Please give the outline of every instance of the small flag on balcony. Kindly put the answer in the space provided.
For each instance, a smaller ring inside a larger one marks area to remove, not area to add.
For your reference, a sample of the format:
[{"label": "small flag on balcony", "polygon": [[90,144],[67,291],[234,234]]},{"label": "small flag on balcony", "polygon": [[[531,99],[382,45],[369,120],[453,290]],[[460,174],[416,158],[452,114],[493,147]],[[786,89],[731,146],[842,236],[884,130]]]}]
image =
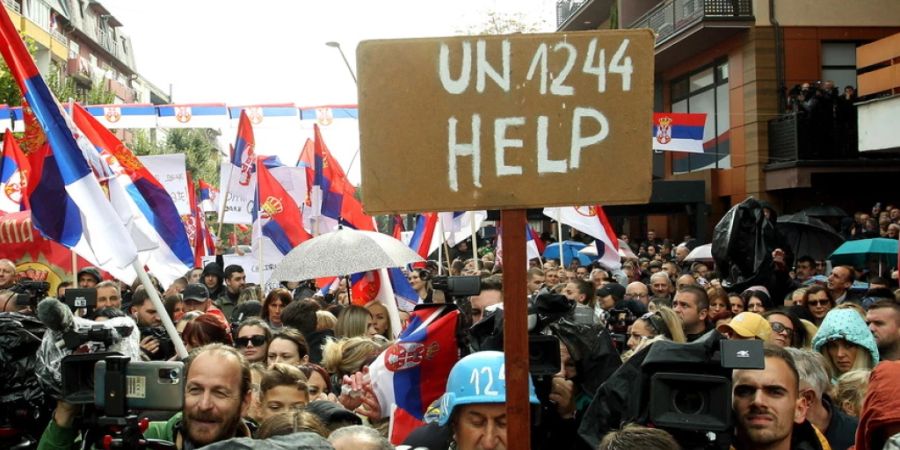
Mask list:
[{"label": "small flag on balcony", "polygon": [[654,113],[653,120],[653,150],[686,152],[695,153],[703,153],[703,145],[704,127],[706,120],[706,113],[693,114],[683,113]]}]

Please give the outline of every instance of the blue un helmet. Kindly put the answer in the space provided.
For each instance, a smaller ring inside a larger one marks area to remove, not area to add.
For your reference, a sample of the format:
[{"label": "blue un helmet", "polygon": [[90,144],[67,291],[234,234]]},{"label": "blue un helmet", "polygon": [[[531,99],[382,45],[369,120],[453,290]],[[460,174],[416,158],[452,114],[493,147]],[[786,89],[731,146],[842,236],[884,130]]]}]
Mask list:
[{"label": "blue un helmet", "polygon": [[[447,391],[440,399],[438,424],[442,426],[447,424],[455,408],[460,405],[492,403],[506,403],[506,378],[504,353],[496,351],[483,351],[471,354],[458,361],[451,370],[447,384]],[[539,404],[532,381],[529,376],[529,401],[533,404]]]}]

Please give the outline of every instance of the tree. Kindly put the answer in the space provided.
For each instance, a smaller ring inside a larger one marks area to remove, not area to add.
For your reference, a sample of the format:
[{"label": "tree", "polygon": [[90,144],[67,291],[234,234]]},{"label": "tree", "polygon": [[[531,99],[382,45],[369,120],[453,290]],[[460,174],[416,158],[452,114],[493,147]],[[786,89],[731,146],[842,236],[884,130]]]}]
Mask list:
[{"label": "tree", "polygon": [[523,13],[519,12],[509,13],[503,13],[495,11],[487,11],[484,23],[472,24],[465,29],[456,31],[460,34],[471,35],[485,34],[488,35],[494,35],[518,33],[532,33],[542,31],[545,27],[543,23],[537,22],[530,22]]},{"label": "tree", "polygon": [[218,131],[210,129],[173,129],[167,131],[164,144],[154,143],[150,138],[146,130],[135,130],[130,148],[137,156],[169,154],[185,154],[186,168],[191,172],[195,181],[201,179],[214,185],[218,186],[218,174],[219,162],[218,149],[215,144]]}]

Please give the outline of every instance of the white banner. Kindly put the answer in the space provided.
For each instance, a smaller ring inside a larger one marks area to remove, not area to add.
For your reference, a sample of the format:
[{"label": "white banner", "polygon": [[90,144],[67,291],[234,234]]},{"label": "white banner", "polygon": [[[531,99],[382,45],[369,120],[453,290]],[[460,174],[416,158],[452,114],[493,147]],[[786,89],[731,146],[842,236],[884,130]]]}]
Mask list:
[{"label": "white banner", "polygon": [[222,202],[225,202],[223,223],[238,224],[253,224],[252,212],[255,195],[256,177],[255,173],[248,177],[241,173],[241,169],[232,165],[225,157],[222,161],[220,167],[220,192],[218,209],[222,210]]},{"label": "white banner", "polygon": [[[244,270],[247,283],[260,284],[258,257],[253,253],[246,253],[243,255],[232,254],[228,255],[223,255],[223,260],[225,267],[234,264],[240,265]],[[277,263],[269,262],[264,262],[263,277],[266,281],[270,278],[272,273],[277,266]],[[203,256],[203,266],[211,262],[215,262],[216,256]],[[268,285],[264,286],[264,293],[280,286],[278,282],[273,285]],[[274,245],[271,244],[264,247],[265,250],[270,250],[276,254],[280,255]]]},{"label": "white banner", "polygon": [[180,215],[187,215],[191,214],[186,176],[186,163],[184,154],[169,154],[165,155],[139,156],[139,159],[163,186],[172,198]]}]

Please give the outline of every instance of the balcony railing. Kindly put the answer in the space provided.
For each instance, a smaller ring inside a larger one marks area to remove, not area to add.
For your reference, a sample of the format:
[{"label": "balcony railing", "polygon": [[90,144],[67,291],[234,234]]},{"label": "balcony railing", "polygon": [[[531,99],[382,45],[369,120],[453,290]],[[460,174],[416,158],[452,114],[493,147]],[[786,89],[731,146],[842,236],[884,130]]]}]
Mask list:
[{"label": "balcony railing", "polygon": [[21,14],[21,5],[18,3],[12,0],[3,0],[3,4],[17,13]]},{"label": "balcony railing", "polygon": [[821,124],[814,124],[808,116],[792,113],[768,121],[769,157],[769,164],[787,163],[806,160],[827,160],[850,159],[858,158],[856,132],[850,123],[845,124],[835,121],[830,126]]},{"label": "balcony railing", "polygon": [[651,28],[657,35],[656,44],[657,46],[698,22],[704,20],[753,20],[753,9],[752,0],[674,0],[660,5],[649,11],[640,18],[630,24],[628,28]]}]

